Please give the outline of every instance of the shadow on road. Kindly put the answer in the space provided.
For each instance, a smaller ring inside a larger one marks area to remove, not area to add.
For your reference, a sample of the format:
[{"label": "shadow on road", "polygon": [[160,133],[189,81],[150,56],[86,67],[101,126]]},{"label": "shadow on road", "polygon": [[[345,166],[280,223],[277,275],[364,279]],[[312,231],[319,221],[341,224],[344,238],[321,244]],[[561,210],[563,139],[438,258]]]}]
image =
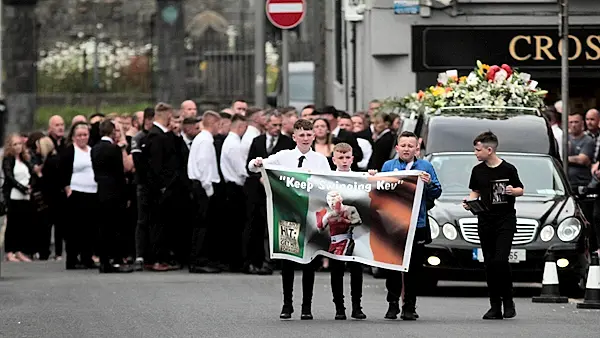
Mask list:
[{"label": "shadow on road", "polygon": [[[421,296],[442,297],[471,298],[486,297],[488,296],[486,284],[483,282],[462,282],[440,281],[437,287],[428,292],[421,292]],[[514,283],[514,296],[518,298],[528,298],[539,295],[541,286],[540,284],[532,283]]]}]

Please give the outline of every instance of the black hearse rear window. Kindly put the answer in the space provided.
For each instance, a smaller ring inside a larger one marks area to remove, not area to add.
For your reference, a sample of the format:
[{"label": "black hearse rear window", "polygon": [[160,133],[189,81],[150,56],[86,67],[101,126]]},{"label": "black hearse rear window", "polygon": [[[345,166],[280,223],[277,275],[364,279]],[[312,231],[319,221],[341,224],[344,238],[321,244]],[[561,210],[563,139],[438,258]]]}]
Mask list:
[{"label": "black hearse rear window", "polygon": [[499,146],[498,151],[524,153],[550,154],[550,141],[554,142],[543,117],[522,115],[520,116],[513,116],[503,119],[488,119],[460,116],[432,116],[429,121],[427,137],[427,154],[442,152],[463,151],[473,151],[473,139],[482,132],[490,130],[499,137]]}]

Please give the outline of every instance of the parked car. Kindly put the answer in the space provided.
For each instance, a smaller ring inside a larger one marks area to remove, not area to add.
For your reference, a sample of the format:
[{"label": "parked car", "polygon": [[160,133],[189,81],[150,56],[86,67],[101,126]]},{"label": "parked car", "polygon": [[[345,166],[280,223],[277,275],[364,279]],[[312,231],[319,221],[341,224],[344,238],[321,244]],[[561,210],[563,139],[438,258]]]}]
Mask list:
[{"label": "parked car", "polygon": [[426,246],[426,254],[424,286],[433,287],[440,280],[485,280],[484,269],[477,228],[477,217],[462,208],[462,200],[469,195],[468,183],[471,171],[477,161],[473,153],[472,140],[481,132],[491,130],[499,137],[498,155],[517,167],[526,192],[516,201],[517,227],[510,256],[514,280],[521,281],[541,282],[546,257],[551,251],[557,260],[561,293],[571,295],[580,294],[584,289],[588,263],[587,256],[589,223],[584,216],[578,202],[579,196],[573,193],[561,165],[556,143],[548,122],[535,110],[516,108],[498,112],[491,111],[484,107],[457,109],[441,109],[435,114],[421,116],[415,130],[421,139],[421,155],[433,164],[442,186],[443,193],[429,213],[429,220],[433,242]]}]

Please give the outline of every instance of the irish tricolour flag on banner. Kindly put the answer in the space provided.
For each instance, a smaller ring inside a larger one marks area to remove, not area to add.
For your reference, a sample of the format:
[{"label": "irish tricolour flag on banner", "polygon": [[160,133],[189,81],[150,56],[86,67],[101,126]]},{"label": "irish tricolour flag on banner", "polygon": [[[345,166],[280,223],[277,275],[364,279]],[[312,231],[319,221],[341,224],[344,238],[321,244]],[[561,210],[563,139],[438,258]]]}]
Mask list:
[{"label": "irish tricolour flag on banner", "polygon": [[402,271],[408,271],[412,246],[423,188],[422,181],[418,179],[419,171],[405,171],[389,173],[381,173],[373,177],[365,173],[339,172],[317,173],[285,169],[278,166],[267,166],[261,171],[267,197],[267,208],[271,259],[286,259],[301,263],[308,263],[318,255],[345,261],[355,261],[377,267]]}]

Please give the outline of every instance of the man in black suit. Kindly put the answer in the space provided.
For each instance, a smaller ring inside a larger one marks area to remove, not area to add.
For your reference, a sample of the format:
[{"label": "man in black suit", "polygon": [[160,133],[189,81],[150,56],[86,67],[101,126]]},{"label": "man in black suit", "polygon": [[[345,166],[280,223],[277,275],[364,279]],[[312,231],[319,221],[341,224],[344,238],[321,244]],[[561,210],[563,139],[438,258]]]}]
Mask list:
[{"label": "man in black suit", "polygon": [[352,147],[354,156],[354,160],[351,167],[351,171],[360,171],[357,164],[359,162],[363,160],[363,153],[354,133],[348,131],[343,129],[338,126],[338,118],[340,114],[345,112],[339,111],[333,106],[327,106],[321,109],[313,111],[312,115],[316,118],[324,118],[329,122],[333,139],[333,144],[346,143]]},{"label": "man in black suit", "polygon": [[148,161],[143,157],[143,150],[146,146],[146,140],[150,129],[152,128],[155,114],[154,108],[148,107],[143,111],[143,121],[139,121],[140,125],[140,131],[132,138],[131,145],[131,153],[135,169],[136,196],[137,214],[137,220],[135,236],[136,250],[136,255],[135,270],[143,270],[144,261],[149,262],[154,261],[151,257],[150,243],[150,234],[149,215],[150,211],[149,196],[147,182]]},{"label": "man in black suit", "polygon": [[[259,174],[248,171],[249,176],[246,180],[244,187],[247,195],[247,221],[244,230],[243,238],[244,272],[250,274],[271,274],[268,240],[266,206],[266,196],[264,188],[260,181],[261,177]],[[246,169],[249,161],[258,157],[265,158],[282,150],[295,148],[296,144],[290,137],[281,134],[282,120],[281,114],[275,111],[267,115],[266,133],[254,138],[250,148],[246,162]]]},{"label": "man in black suit", "polygon": [[152,271],[165,271],[180,268],[171,262],[169,242],[173,233],[170,227],[172,211],[178,204],[178,196],[181,192],[181,181],[179,176],[182,163],[179,155],[180,151],[176,137],[168,128],[173,112],[172,107],[165,103],[158,103],[155,109],[155,116],[153,125],[148,134],[144,151],[145,156],[148,160],[148,170],[147,175],[151,209],[150,223],[151,227],[151,239],[154,261],[145,264],[152,264]]},{"label": "man in black suit", "polygon": [[133,272],[132,267],[123,263],[126,246],[120,239],[124,237],[119,233],[125,228],[126,186],[125,171],[123,161],[127,155],[126,151],[127,143],[116,144],[116,127],[113,121],[107,120],[101,123],[99,127],[101,139],[91,150],[91,158],[95,179],[98,186],[97,193],[101,211],[99,215],[101,219],[100,232],[100,265],[99,269],[101,273],[124,272]]}]

